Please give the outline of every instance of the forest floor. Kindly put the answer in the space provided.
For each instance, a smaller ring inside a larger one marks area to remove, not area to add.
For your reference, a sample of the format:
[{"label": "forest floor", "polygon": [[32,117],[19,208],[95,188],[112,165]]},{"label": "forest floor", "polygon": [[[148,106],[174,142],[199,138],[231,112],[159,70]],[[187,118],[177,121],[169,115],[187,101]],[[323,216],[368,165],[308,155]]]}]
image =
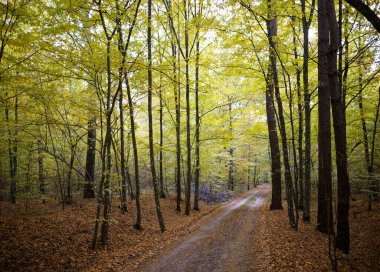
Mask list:
[{"label": "forest floor", "polygon": [[[329,255],[328,236],[320,233],[316,229],[315,219],[310,224],[299,220],[298,231],[292,230],[289,225],[285,200],[283,204],[284,210],[274,211],[269,211],[269,185],[263,185],[235,200],[220,207],[217,211],[210,215],[198,230],[156,257],[150,264],[143,266],[138,270],[151,272],[162,271],[267,271],[333,271]],[[337,271],[380,271],[380,203],[376,203],[372,211],[367,212],[367,202],[359,200],[351,203],[351,216],[350,220],[351,234],[351,251],[348,256],[338,251],[332,254],[337,263]],[[315,201],[311,211],[312,219],[317,218]],[[298,216],[302,217],[301,211]]]},{"label": "forest floor", "polygon": [[200,229],[170,250],[166,252],[149,266],[140,269],[143,271],[157,272],[162,271],[185,272],[202,271],[252,271],[250,267],[257,251],[253,248],[252,239],[259,214],[260,208],[266,201],[266,196],[270,190],[270,185],[263,185],[251,191],[243,196],[232,201],[225,205],[212,215],[204,223]]},{"label": "forest floor", "polygon": [[[319,232],[316,230],[317,206],[316,202],[312,203],[311,216],[311,223],[304,222],[300,219],[297,231],[292,230],[289,226],[289,221],[287,215],[286,202],[283,202],[284,210],[274,211],[269,211],[269,200],[262,208],[260,215],[256,220],[256,232],[253,238],[253,246],[258,253],[252,271],[306,271],[333,271],[329,256],[329,246],[328,236]],[[350,220],[350,254],[347,255],[337,250],[334,257],[337,262],[337,270],[341,272],[345,271],[349,272],[376,271],[380,271],[380,203],[375,203],[371,211],[367,211],[367,202],[362,200],[351,201]],[[302,212],[299,213],[301,219],[302,217]]]},{"label": "forest floor", "polygon": [[[224,204],[210,205],[201,202],[201,212],[192,211],[190,216],[175,213],[175,198],[169,197],[161,200],[167,231],[160,234],[152,197],[146,196],[142,197],[143,217],[143,231],[138,231],[133,228],[135,217],[135,209],[133,203],[129,204],[129,213],[122,215],[115,200],[113,205],[108,247],[104,249],[99,245],[96,251],[89,249],[92,240],[95,209],[95,200],[78,200],[76,204],[66,207],[63,211],[56,202],[49,200],[45,205],[32,200],[26,209],[25,202],[13,205],[1,201],[0,230],[0,271],[187,271],[332,271],[328,251],[328,236],[316,232],[314,220],[310,223],[299,222],[299,228],[297,232],[289,228],[286,209],[278,211],[269,211],[269,196],[270,186],[263,185]],[[364,201],[359,200],[351,203],[351,251],[348,256],[337,252],[338,271],[379,271],[380,263],[380,204],[376,203],[372,211],[368,212]],[[316,218],[316,209],[312,209],[312,219]]]}]

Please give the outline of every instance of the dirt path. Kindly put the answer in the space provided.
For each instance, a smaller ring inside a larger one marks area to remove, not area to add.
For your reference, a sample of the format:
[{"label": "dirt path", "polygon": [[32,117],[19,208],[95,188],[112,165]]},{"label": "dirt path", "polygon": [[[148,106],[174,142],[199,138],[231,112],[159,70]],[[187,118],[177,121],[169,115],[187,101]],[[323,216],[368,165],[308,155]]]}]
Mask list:
[{"label": "dirt path", "polygon": [[255,255],[251,243],[255,227],[255,221],[260,207],[264,202],[266,196],[270,189],[270,185],[262,185],[243,197],[235,200],[225,205],[209,217],[202,227],[163,255],[157,258],[149,265],[142,270],[154,272],[159,271],[192,271],[250,271],[250,264],[254,261]]}]

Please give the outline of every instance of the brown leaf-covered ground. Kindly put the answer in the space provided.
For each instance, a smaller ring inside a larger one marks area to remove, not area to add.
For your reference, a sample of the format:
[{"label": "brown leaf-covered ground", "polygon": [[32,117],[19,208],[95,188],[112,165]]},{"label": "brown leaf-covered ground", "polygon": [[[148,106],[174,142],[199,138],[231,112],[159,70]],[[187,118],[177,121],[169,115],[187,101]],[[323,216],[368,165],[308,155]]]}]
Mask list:
[{"label": "brown leaf-covered ground", "polygon": [[107,250],[103,250],[100,245],[98,250],[94,251],[89,248],[92,240],[95,212],[95,200],[80,200],[80,203],[66,207],[63,211],[57,203],[37,204],[30,203],[27,212],[23,202],[13,205],[3,202],[1,203],[0,230],[0,271],[135,271],[138,265],[148,260],[161,250],[193,230],[202,218],[216,209],[217,205],[208,205],[201,203],[202,210],[198,212],[192,211],[191,215],[177,214],[175,210],[175,197],[160,199],[166,223],[167,231],[160,233],[152,196],[144,196],[142,200],[142,219],[143,231],[138,231],[133,228],[135,221],[135,210],[134,205],[130,203],[129,211],[125,216],[120,213],[116,199],[112,206],[111,221],[109,238],[110,242]]},{"label": "brown leaf-covered ground", "polygon": [[[298,232],[292,230],[289,226],[286,209],[278,211],[270,211],[268,202],[263,208],[259,218],[257,220],[257,231],[253,238],[255,250],[260,253],[256,260],[252,265],[252,271],[332,271],[328,248],[328,236],[316,231],[316,203],[311,211],[312,219],[312,223],[305,223],[300,220]],[[356,201],[351,203],[351,215],[350,219],[351,235],[351,250],[349,255],[342,254],[340,251],[336,252],[336,258],[338,262],[338,271],[380,271],[380,207],[378,203],[373,210],[369,212],[366,210],[367,204],[363,201]],[[286,207],[285,201],[282,207]]]},{"label": "brown leaf-covered ground", "polygon": [[[89,248],[91,242],[95,211],[95,200],[82,200],[62,211],[57,203],[50,201],[46,204],[28,203],[28,209],[26,212],[24,202],[14,205],[2,202],[0,220],[0,271],[139,271],[140,267],[155,260],[170,249],[192,237],[214,217],[226,208],[228,204],[209,206],[202,203],[201,212],[194,212],[189,216],[175,213],[175,201],[173,197],[162,199],[162,207],[168,231],[162,234],[159,230],[152,197],[146,196],[142,199],[143,213],[143,231],[138,231],[133,228],[135,217],[134,204],[130,205],[129,214],[121,215],[115,199],[112,209],[109,247],[105,250],[100,248],[94,251]],[[253,233],[249,242],[252,259],[250,265],[232,267],[230,271],[332,271],[328,255],[328,241],[326,236],[317,232],[315,228],[316,209],[312,210],[312,223],[304,223],[300,221],[299,230],[295,232],[289,228],[286,210],[278,211],[269,211],[269,206],[266,202],[255,214]],[[347,256],[337,253],[339,271],[379,271],[380,265],[380,205],[376,203],[372,212],[366,212],[366,202],[357,201],[352,203],[351,216],[351,253]],[[234,255],[233,250],[227,254]]]}]

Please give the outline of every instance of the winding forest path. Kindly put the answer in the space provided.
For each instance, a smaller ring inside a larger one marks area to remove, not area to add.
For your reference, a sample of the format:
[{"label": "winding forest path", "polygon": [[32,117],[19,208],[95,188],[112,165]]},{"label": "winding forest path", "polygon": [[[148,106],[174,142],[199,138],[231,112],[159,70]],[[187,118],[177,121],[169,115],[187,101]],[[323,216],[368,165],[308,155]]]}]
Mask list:
[{"label": "winding forest path", "polygon": [[270,190],[270,185],[265,184],[258,187],[242,197],[232,201],[221,207],[213,214],[209,216],[203,226],[184,240],[157,258],[142,270],[146,271],[182,271],[250,271],[250,265],[255,259],[255,252],[252,245],[253,236],[259,208],[264,204],[266,196]]}]

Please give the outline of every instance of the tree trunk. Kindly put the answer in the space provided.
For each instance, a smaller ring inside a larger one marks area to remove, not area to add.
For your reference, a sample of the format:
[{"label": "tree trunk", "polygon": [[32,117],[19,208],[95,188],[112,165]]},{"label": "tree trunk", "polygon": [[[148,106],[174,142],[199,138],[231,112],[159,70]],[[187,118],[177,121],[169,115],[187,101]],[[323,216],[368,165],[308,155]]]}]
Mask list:
[{"label": "tree trunk", "polygon": [[66,204],[70,204],[69,205],[73,203],[72,194],[72,181],[71,183],[72,178],[72,174],[74,163],[75,155],[76,143],[75,145],[71,144],[70,151],[70,159],[67,173],[66,180],[67,184],[66,185],[66,194],[65,198]]},{"label": "tree trunk", "polygon": [[291,227],[296,229],[296,224],[294,216],[293,199],[293,188],[291,172],[289,161],[289,156],[288,152],[286,130],[284,118],[283,113],[283,108],[279,90],[279,86],[277,70],[276,65],[276,43],[274,40],[277,36],[277,16],[273,9],[271,0],[267,0],[269,17],[273,19],[267,21],[268,32],[269,46],[270,44],[269,53],[269,58],[270,64],[268,76],[268,80],[272,86],[270,87],[275,90],[275,95],[278,107],[278,115],[280,126],[280,133],[282,141],[283,159],[284,160],[285,174],[286,191],[288,210],[288,215]]},{"label": "tree trunk", "polygon": [[318,176],[318,205],[317,228],[320,232],[327,233],[331,233],[332,229],[332,185],[331,162],[331,133],[330,110],[330,94],[329,87],[328,64],[327,58],[329,41],[329,32],[327,15],[326,10],[326,0],[319,0],[318,3],[318,117],[319,121],[318,126],[318,157],[319,161]]},{"label": "tree trunk", "polygon": [[[167,0],[167,11],[169,14],[169,18],[168,23],[171,31],[170,42],[171,43],[173,82],[173,88],[175,103],[175,109],[176,115],[175,119],[176,139],[176,163],[175,174],[176,196],[176,209],[177,213],[181,212],[181,152],[181,128],[180,130],[181,115],[180,111],[181,107],[181,93],[180,70],[180,52],[179,43],[177,48],[176,42],[178,42],[180,38],[180,28],[178,23],[177,34],[173,24],[172,9],[172,4],[171,0]],[[178,5],[177,17],[179,22],[180,6]]]},{"label": "tree trunk", "polygon": [[164,191],[164,187],[163,168],[163,122],[163,111],[162,90],[161,77],[161,73],[160,76],[160,88],[159,92],[160,108],[160,140],[159,159],[159,170],[160,174],[159,176],[160,194],[160,198],[165,198],[166,196]]},{"label": "tree trunk", "polygon": [[185,197],[185,214],[188,215],[190,214],[190,209],[191,187],[192,177],[191,146],[191,137],[190,114],[190,92],[189,57],[189,37],[188,14],[189,13],[188,6],[188,0],[183,1],[184,8],[185,30],[185,66],[186,88],[186,138],[187,158],[187,162],[186,160],[187,166],[186,184]]},{"label": "tree trunk", "polygon": [[11,203],[16,204],[17,184],[16,178],[17,172],[17,164],[18,160],[17,153],[17,134],[18,112],[18,96],[16,95],[15,101],[14,126],[14,130],[12,135],[12,132],[9,114],[9,107],[7,102],[6,101],[5,110],[5,116],[7,125],[8,135],[8,149],[9,157],[10,177],[11,181],[10,192],[10,197]]},{"label": "tree trunk", "polygon": [[105,161],[103,162],[106,166],[105,171],[102,178],[104,181],[104,191],[103,214],[103,218],[101,230],[101,241],[103,246],[107,245],[108,240],[109,218],[111,197],[110,194],[110,183],[111,161],[111,145],[112,141],[111,124],[112,120],[111,93],[112,82],[111,81],[111,69],[110,48],[111,38],[107,37],[107,90],[106,113],[107,116],[106,121],[106,134],[104,142]]},{"label": "tree trunk", "polygon": [[[303,38],[304,38],[303,47],[303,85],[304,96],[305,118],[305,153],[304,186],[304,193],[303,191],[304,198],[302,203],[303,207],[303,220],[309,222],[310,220],[310,210],[311,188],[311,112],[310,101],[308,69],[309,61],[309,30],[312,20],[314,9],[314,0],[311,9],[309,19],[306,18],[306,0],[301,0],[302,16]],[[301,169],[301,163],[300,166]]]},{"label": "tree trunk", "polygon": [[37,145],[38,151],[37,149],[38,155],[38,171],[39,185],[40,193],[44,195],[46,193],[46,189],[44,169],[44,163],[43,150],[42,145],[40,140],[38,140]]},{"label": "tree trunk", "polygon": [[[303,110],[302,106],[301,85],[301,69],[298,64],[298,59],[299,59],[296,40],[297,40],[295,27],[294,25],[293,36],[294,52],[294,56],[296,64],[296,77],[297,99],[298,123],[298,163],[295,148],[295,142],[294,144],[295,139],[294,130],[292,124],[292,136],[294,159],[295,165],[294,170],[297,171],[294,176],[295,176],[295,184],[297,201],[298,205],[297,209],[301,209],[302,211],[304,198],[303,179],[304,175],[303,168],[304,163],[303,158]],[[295,19],[294,15],[292,21],[295,22]]]},{"label": "tree trunk", "polygon": [[182,192],[181,185],[181,94],[180,71],[180,62],[179,51],[178,54],[178,70],[175,63],[176,54],[176,48],[174,44],[172,45],[173,53],[173,66],[174,80],[178,81],[174,84],[176,115],[176,194],[176,208],[177,212],[181,212],[181,190]]},{"label": "tree trunk", "polygon": [[340,249],[347,254],[349,253],[350,240],[349,227],[349,213],[350,189],[348,172],[347,167],[346,132],[346,126],[344,114],[344,109],[345,105],[342,102],[342,95],[341,91],[338,87],[337,58],[338,46],[340,42],[338,30],[338,24],[336,20],[335,4],[333,0],[327,0],[327,4],[326,8],[330,30],[330,45],[328,55],[329,81],[329,86],[331,98],[331,103],[335,138],[336,163],[338,182],[337,222],[336,245],[338,249]]},{"label": "tree trunk", "polygon": [[228,190],[233,191],[234,191],[234,161],[233,163],[234,150],[232,141],[233,137],[233,133],[232,120],[233,120],[232,113],[232,102],[230,101],[229,105],[228,103],[229,111],[229,133],[230,147],[228,150],[230,158],[228,163],[229,167],[228,184]]},{"label": "tree trunk", "polygon": [[[124,99],[122,83],[123,79],[123,67],[121,67],[119,69],[119,81],[118,85],[119,91],[119,104],[120,138],[120,168],[122,180],[121,181],[121,207],[120,207],[123,214],[128,211],[127,204],[127,181],[126,170],[127,172],[125,157],[125,151],[124,120],[123,99]],[[122,62],[122,66],[125,64],[123,63]]]},{"label": "tree trunk", "polygon": [[[195,124],[196,128],[195,133],[195,162],[194,191],[194,210],[199,211],[199,191],[200,169],[200,127],[199,104],[199,70],[200,48],[200,37],[199,39],[200,31],[200,27],[198,22],[197,24],[196,40],[196,44],[195,75]],[[197,9],[195,15],[197,17]]]},{"label": "tree trunk", "polygon": [[83,197],[86,198],[95,198],[94,184],[95,176],[95,160],[96,138],[96,118],[92,118],[88,123],[87,144],[86,161],[85,178],[84,193]]},{"label": "tree trunk", "polygon": [[134,161],[135,187],[136,193],[135,197],[137,214],[136,217],[136,222],[134,226],[137,230],[142,228],[141,223],[141,216],[140,193],[140,188],[139,169],[138,150],[137,148],[136,133],[134,115],[134,107],[132,99],[131,91],[129,83],[128,75],[126,72],[125,76],[126,86],[128,99],[129,115],[131,130],[132,143],[133,149]]},{"label": "tree trunk", "polygon": [[[282,209],[281,174],[281,166],[279,144],[277,132],[276,117],[274,101],[274,90],[275,86],[271,74],[267,75],[266,105],[267,119],[269,140],[270,146],[271,166],[272,188],[272,195],[270,209],[273,210]],[[272,27],[276,27],[274,20],[267,21],[269,40],[273,34],[274,37]],[[273,51],[272,53],[272,45],[269,49],[271,55],[275,56]],[[270,61],[272,60],[273,56],[270,56]],[[270,5],[270,1],[268,1],[268,6]],[[270,72],[273,68],[269,68]]]},{"label": "tree trunk", "polygon": [[159,194],[156,171],[155,166],[154,151],[153,130],[152,107],[152,89],[153,85],[152,74],[152,45],[151,41],[152,35],[151,31],[152,25],[151,11],[152,9],[152,0],[148,0],[148,31],[147,29],[148,35],[147,41],[148,47],[148,111],[149,133],[149,145],[150,163],[154,193],[155,202],[157,215],[160,227],[161,232],[164,232],[166,230],[164,222],[160,205]]},{"label": "tree trunk", "polygon": [[[380,86],[378,89],[378,100],[376,110],[375,118],[373,124],[372,136],[371,151],[371,161],[370,159],[371,165],[371,172],[373,173],[374,162],[375,148],[376,139],[377,133],[377,127],[380,115]],[[377,194],[379,191],[379,183],[375,184],[375,180],[374,179],[372,184],[371,182],[372,187],[372,191],[373,189]]]}]

